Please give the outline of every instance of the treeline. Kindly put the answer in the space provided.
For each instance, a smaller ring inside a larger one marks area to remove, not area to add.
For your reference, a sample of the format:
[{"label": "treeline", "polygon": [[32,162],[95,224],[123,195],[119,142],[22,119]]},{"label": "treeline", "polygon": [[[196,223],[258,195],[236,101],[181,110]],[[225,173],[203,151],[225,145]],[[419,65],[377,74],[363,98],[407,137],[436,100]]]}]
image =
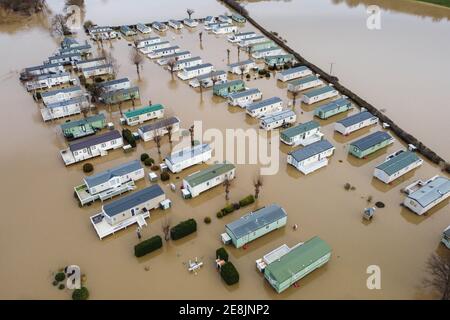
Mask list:
[{"label": "treeline", "polygon": [[45,6],[45,0],[0,0],[0,7],[6,10],[12,11],[18,13],[30,15],[34,13],[36,13],[42,11]]}]

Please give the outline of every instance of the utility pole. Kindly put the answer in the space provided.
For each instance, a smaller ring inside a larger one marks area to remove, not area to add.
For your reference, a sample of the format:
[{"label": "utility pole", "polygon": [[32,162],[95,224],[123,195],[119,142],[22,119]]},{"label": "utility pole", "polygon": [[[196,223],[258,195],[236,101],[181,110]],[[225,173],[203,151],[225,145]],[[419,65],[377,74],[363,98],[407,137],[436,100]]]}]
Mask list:
[{"label": "utility pole", "polygon": [[334,62],[331,62],[330,65],[330,70],[329,74],[332,75],[333,68]]}]

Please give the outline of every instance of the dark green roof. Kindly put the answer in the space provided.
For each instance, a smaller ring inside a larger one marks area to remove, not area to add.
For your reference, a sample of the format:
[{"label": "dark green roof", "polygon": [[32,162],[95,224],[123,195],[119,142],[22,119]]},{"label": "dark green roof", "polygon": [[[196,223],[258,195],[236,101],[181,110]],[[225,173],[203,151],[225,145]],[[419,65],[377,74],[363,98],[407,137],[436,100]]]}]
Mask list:
[{"label": "dark green roof", "polygon": [[324,241],[316,236],[307,241],[303,244],[295,248],[275,262],[273,262],[266,267],[265,272],[269,272],[272,278],[274,278],[278,283],[282,283],[292,277],[292,275],[297,273],[309,266],[319,259],[330,253],[331,253],[331,247]]},{"label": "dark green roof", "polygon": [[411,164],[419,160],[419,158],[416,153],[409,151],[404,151],[400,153],[392,157],[392,158],[376,167],[378,169],[385,172],[386,174],[391,175],[397,172]]},{"label": "dark green roof", "polygon": [[195,187],[195,186],[210,180],[223,174],[235,168],[236,167],[232,164],[224,163],[226,164],[217,164],[209,166],[210,167],[206,169],[188,176],[184,179],[191,187]]},{"label": "dark green roof", "polygon": [[91,116],[84,119],[76,120],[77,121],[72,121],[61,124],[61,127],[62,131],[68,130],[72,128],[91,123],[99,121],[105,121],[105,117],[104,114],[99,113],[101,114]]},{"label": "dark green roof", "polygon": [[164,107],[160,104],[156,104],[154,105],[148,106],[126,112],[124,114],[125,117],[130,118],[137,116],[139,116],[147,113],[156,111],[164,109]]},{"label": "dark green roof", "polygon": [[296,136],[310,131],[319,127],[321,125],[315,121],[308,121],[310,122],[303,123],[287,129],[281,132],[281,135],[286,137],[290,139]]}]

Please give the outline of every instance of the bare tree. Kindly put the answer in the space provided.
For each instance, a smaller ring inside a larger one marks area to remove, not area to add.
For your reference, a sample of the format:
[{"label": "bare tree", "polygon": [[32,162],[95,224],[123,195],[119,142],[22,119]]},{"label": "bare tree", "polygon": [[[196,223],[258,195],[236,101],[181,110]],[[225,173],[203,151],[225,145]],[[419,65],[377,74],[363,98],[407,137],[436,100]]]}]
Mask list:
[{"label": "bare tree", "polygon": [[240,59],[240,48],[241,47],[237,46],[237,52],[238,62]]},{"label": "bare tree", "polygon": [[51,31],[54,36],[60,37],[71,34],[70,30],[68,27],[66,23],[66,17],[61,14],[57,14],[52,18],[51,23]]},{"label": "bare tree", "polygon": [[230,51],[231,53],[230,49],[227,49],[227,59],[228,65],[230,62]]},{"label": "bare tree", "polygon": [[82,114],[84,118],[87,118],[88,112],[89,114],[90,106],[82,106],[80,111],[81,111]]},{"label": "bare tree", "polygon": [[244,76],[244,71],[245,73],[246,67],[243,65],[239,67],[239,69],[241,73],[241,80],[243,80]]},{"label": "bare tree", "polygon": [[114,78],[117,76],[118,70],[120,66],[115,58],[110,52],[106,52],[105,50],[102,50],[102,53],[105,58],[107,63],[112,65],[112,74]]},{"label": "bare tree", "polygon": [[175,70],[174,71],[177,61],[176,59],[170,59],[167,63],[169,70],[171,74],[173,80],[173,74]]},{"label": "bare tree", "polygon": [[153,139],[157,147],[158,153],[159,154],[161,154],[161,145],[162,135],[162,130],[160,129],[155,129]]},{"label": "bare tree", "polygon": [[199,40],[201,44],[202,42],[202,40],[203,32],[199,32]]},{"label": "bare tree", "polygon": [[170,239],[170,218],[166,216],[163,220],[162,223],[162,230],[164,234],[164,237],[165,241],[169,241]]},{"label": "bare tree", "polygon": [[254,46],[250,45],[247,47],[248,58],[250,59],[251,57],[251,55],[253,47]]},{"label": "bare tree", "polygon": [[167,130],[168,134],[169,143],[172,143],[172,140],[173,128],[174,130],[173,125],[167,125],[165,129]]},{"label": "bare tree", "polygon": [[258,199],[261,189],[261,188],[263,185],[263,180],[261,175],[259,175],[255,178],[254,182],[255,192],[255,199]]},{"label": "bare tree", "polygon": [[193,147],[195,143],[194,140],[194,125],[192,125],[189,129],[191,142],[191,146]]},{"label": "bare tree", "polygon": [[435,254],[435,253],[431,255],[427,263],[426,269],[428,273],[428,277],[424,279],[424,284],[426,287],[430,287],[437,291],[441,296],[441,300],[450,300],[450,252],[445,252],[442,256]]},{"label": "bare tree", "polygon": [[228,202],[229,199],[229,196],[231,183],[230,179],[227,177],[226,176],[223,184],[223,185],[225,189],[225,198]]},{"label": "bare tree", "polygon": [[299,93],[299,91],[294,91],[292,92],[293,100],[293,109],[295,108],[296,100],[297,97]]},{"label": "bare tree", "polygon": [[188,15],[188,16],[190,20],[193,13],[194,15],[195,11],[192,9],[187,9],[186,11]]},{"label": "bare tree", "polygon": [[130,62],[136,66],[136,70],[139,78],[140,80],[140,68],[142,65],[144,61],[143,57],[142,56],[137,50],[133,49],[132,50],[130,53]]}]

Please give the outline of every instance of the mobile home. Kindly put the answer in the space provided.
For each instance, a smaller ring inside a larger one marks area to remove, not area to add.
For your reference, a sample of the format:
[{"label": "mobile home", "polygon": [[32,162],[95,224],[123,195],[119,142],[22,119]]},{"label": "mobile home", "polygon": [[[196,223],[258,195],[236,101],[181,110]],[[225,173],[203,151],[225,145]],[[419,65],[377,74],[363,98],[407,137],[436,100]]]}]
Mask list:
[{"label": "mobile home", "polygon": [[77,80],[71,77],[70,73],[64,72],[63,73],[51,74],[44,74],[36,77],[34,80],[26,82],[25,84],[27,91],[37,90],[42,89],[47,89],[64,84],[71,83],[75,83]]},{"label": "mobile home", "polygon": [[120,27],[120,32],[125,36],[129,36],[129,37],[137,35],[137,32],[133,30],[128,26],[124,26],[126,25]]},{"label": "mobile home", "polygon": [[20,80],[24,81],[27,80],[31,80],[33,77],[43,75],[43,74],[60,73],[65,72],[65,70],[64,66],[60,63],[55,63],[51,64],[45,64],[37,66],[25,68],[21,73],[20,76]]},{"label": "mobile home", "polygon": [[273,288],[279,293],[283,292],[305,276],[324,265],[330,260],[331,254],[331,247],[324,241],[316,236],[302,244],[294,247],[285,254],[279,257],[271,263],[266,266],[264,270],[264,276]]},{"label": "mobile home", "polygon": [[83,206],[98,200],[104,201],[113,197],[132,190],[136,188],[135,182],[145,177],[145,172],[139,160],[134,160],[91,176],[86,176],[82,184],[73,188],[81,205]]},{"label": "mobile home", "polygon": [[263,39],[257,42],[252,41],[252,39],[248,39],[250,43],[248,45],[250,48],[250,52],[255,52],[260,50],[278,47],[272,40]]},{"label": "mobile home", "polygon": [[216,22],[214,23],[210,23],[212,24],[205,25],[204,29],[209,31],[219,27],[226,26],[230,25],[229,24],[229,23],[220,22]]},{"label": "mobile home", "polygon": [[216,18],[213,16],[207,16],[204,20],[204,22],[205,26],[209,25],[213,23],[215,23]]},{"label": "mobile home", "polygon": [[289,153],[287,159],[287,163],[293,166],[302,173],[306,175],[315,171],[323,167],[328,165],[328,157],[332,157],[335,147],[331,143],[324,139],[325,140],[318,141],[300,149],[298,149]]},{"label": "mobile home", "polygon": [[178,61],[179,60],[187,59],[192,57],[192,55],[190,51],[180,51],[170,55],[168,55],[164,57],[157,60],[156,61],[160,66],[166,65],[172,60]]},{"label": "mobile home", "polygon": [[257,36],[257,35],[255,32],[251,31],[249,32],[242,32],[231,35],[230,35],[227,37],[228,41],[233,42],[231,43],[239,42],[245,39],[250,38]]},{"label": "mobile home", "polygon": [[224,25],[226,26],[221,26],[213,28],[212,31],[215,34],[224,34],[233,33],[237,32],[237,26],[231,25]]},{"label": "mobile home", "polygon": [[182,71],[178,72],[177,75],[180,79],[184,80],[188,80],[205,74],[211,73],[214,69],[213,65],[209,63],[204,63],[206,64],[202,64],[195,66],[186,68]]},{"label": "mobile home", "polygon": [[157,36],[152,36],[154,37],[149,37],[144,39],[138,40],[135,42],[136,48],[143,48],[151,45],[156,44],[161,42],[161,38]]},{"label": "mobile home", "polygon": [[250,72],[250,70],[256,66],[255,62],[252,60],[244,60],[246,61],[242,61],[234,63],[228,65],[228,72],[233,73],[239,75],[243,73],[245,74],[246,73]]},{"label": "mobile home", "polygon": [[73,98],[79,97],[84,95],[84,94],[80,86],[74,86],[66,88],[54,90],[46,92],[42,92],[41,95],[42,100],[45,105],[50,105],[48,104],[56,103],[72,99]]},{"label": "mobile home", "polygon": [[320,125],[315,121],[307,121],[309,122],[302,123],[282,131],[281,130],[280,136],[280,140],[287,145],[291,145],[295,146],[299,145],[306,146],[321,140],[324,134],[320,130]]},{"label": "mobile home", "polygon": [[312,75],[312,72],[308,67],[304,66],[297,66],[299,67],[294,67],[289,69],[278,72],[276,76],[277,79],[283,82],[289,81],[295,79]]},{"label": "mobile home", "polygon": [[450,225],[443,231],[442,238],[441,242],[449,249],[450,249]]},{"label": "mobile home", "polygon": [[152,33],[150,32],[152,31],[150,27],[142,23],[137,23],[136,28],[138,31],[144,34]]},{"label": "mobile home", "polygon": [[89,117],[74,121],[69,121],[64,123],[60,125],[61,130],[65,138],[69,140],[73,140],[77,139],[94,134],[102,129],[106,127],[106,120],[104,114],[99,114],[97,115],[89,116]]},{"label": "mobile home", "polygon": [[240,15],[240,14],[235,13],[231,15],[231,19],[236,22],[239,23],[244,23],[246,22],[246,18]]},{"label": "mobile home", "polygon": [[183,182],[184,196],[187,197],[196,197],[201,193],[206,191],[216,186],[222,184],[226,180],[231,180],[235,178],[235,166],[232,164],[225,163],[223,164],[217,164],[211,165],[206,169],[196,172],[184,178]]},{"label": "mobile home", "polygon": [[183,22],[183,24],[187,26],[187,27],[194,28],[198,25],[198,22],[196,20],[192,19],[184,19]]},{"label": "mobile home", "polygon": [[123,145],[123,141],[122,136],[119,131],[113,130],[100,135],[96,135],[91,137],[85,138],[75,142],[70,143],[68,148],[60,151],[61,156],[66,166],[95,157],[107,155],[107,151],[113,149],[121,148]]},{"label": "mobile home", "polygon": [[78,70],[82,70],[86,68],[95,67],[101,66],[107,64],[107,62],[105,58],[103,57],[98,57],[100,58],[95,58],[87,60],[80,61],[75,63],[74,68],[74,69]]},{"label": "mobile home", "polygon": [[349,150],[350,154],[358,158],[364,158],[373,153],[379,150],[388,146],[394,142],[394,139],[386,132],[381,131],[377,131],[369,135],[350,143]]},{"label": "mobile home", "polygon": [[309,105],[318,102],[331,98],[335,97],[339,95],[339,92],[331,86],[325,86],[323,87],[311,90],[307,92],[302,95],[302,101],[307,104]]},{"label": "mobile home", "polygon": [[268,66],[282,66],[286,64],[286,63],[290,63],[294,62],[294,56],[291,54],[284,54],[282,55],[266,56],[264,59],[265,64]]},{"label": "mobile home", "polygon": [[137,87],[129,87],[131,88],[121,89],[106,92],[100,97],[101,101],[106,104],[114,104],[125,101],[139,99],[140,97],[139,88]]},{"label": "mobile home", "polygon": [[262,93],[259,89],[255,88],[252,88],[247,90],[239,92],[229,94],[228,99],[228,103],[234,106],[239,106],[242,108],[244,108],[251,103],[262,98]]},{"label": "mobile home", "polygon": [[85,96],[78,96],[64,101],[47,104],[45,108],[41,109],[41,114],[44,121],[48,121],[51,120],[65,117],[73,115],[78,114],[85,108],[89,108],[90,104],[88,100]]},{"label": "mobile home", "polygon": [[295,113],[291,110],[285,109],[287,110],[283,110],[265,115],[260,118],[260,127],[265,130],[270,130],[275,129],[279,127],[285,126],[296,122],[297,117]]},{"label": "mobile home", "polygon": [[166,199],[165,193],[164,192],[159,185],[153,185],[151,186],[104,205],[101,212],[91,217],[90,220],[98,236],[101,239],[122,229],[128,226],[136,223],[141,227],[146,225],[145,218],[150,218],[150,210],[159,208],[161,203]]},{"label": "mobile home", "polygon": [[93,40],[107,40],[114,39],[118,37],[118,33],[116,31],[109,27],[96,26],[89,29],[89,34]]},{"label": "mobile home", "polygon": [[[244,37],[239,41],[238,45],[239,47],[243,47],[252,46],[259,43],[268,42],[273,42],[269,40],[264,36],[260,35],[252,35],[254,36]],[[258,48],[261,49],[266,49],[264,48]]]},{"label": "mobile home", "polygon": [[405,188],[407,196],[403,203],[403,205],[418,215],[422,215],[440,203],[447,199],[450,195],[450,181],[448,178],[440,176],[435,176],[425,182],[420,180]]},{"label": "mobile home", "polygon": [[49,64],[53,64],[60,63],[64,65],[72,65],[82,60],[81,54],[77,52],[73,53],[71,53],[60,55],[55,55],[48,58],[48,62]]},{"label": "mobile home", "polygon": [[365,127],[373,125],[378,123],[378,118],[374,116],[368,111],[364,111],[357,113],[335,123],[335,131],[336,131],[344,135],[348,135],[356,131]]},{"label": "mobile home", "polygon": [[176,30],[179,30],[183,28],[183,24],[179,21],[175,20],[171,19],[173,20],[169,20],[168,23],[169,26]]},{"label": "mobile home", "polygon": [[245,90],[245,85],[244,81],[240,80],[234,80],[213,85],[213,91],[214,95],[220,96],[226,98],[231,94]]},{"label": "mobile home", "polygon": [[156,30],[160,32],[164,32],[167,31],[168,27],[164,23],[158,22],[154,22],[152,25],[152,27]]},{"label": "mobile home", "polygon": [[276,204],[272,204],[249,213],[230,223],[225,226],[225,234],[221,234],[222,241],[226,243],[231,242],[236,248],[240,248],[248,243],[257,239],[269,233],[285,226],[287,222],[287,213],[282,207]]},{"label": "mobile home", "polygon": [[229,23],[230,24],[232,23],[232,19],[228,16],[224,15],[220,15],[217,17],[218,21],[225,23]]},{"label": "mobile home", "polygon": [[169,55],[175,54],[175,53],[180,51],[180,47],[177,45],[173,46],[172,46],[155,50],[149,53],[147,56],[152,59],[159,58]]},{"label": "mobile home", "polygon": [[108,75],[112,75],[114,72],[112,64],[107,63],[103,65],[85,68],[82,69],[82,73],[85,78],[89,78],[99,76]]},{"label": "mobile home", "polygon": [[423,160],[418,157],[416,153],[409,151],[400,150],[388,156],[384,161],[384,162],[377,166],[374,171],[374,176],[385,183],[388,184],[407,173],[423,164]]},{"label": "mobile home", "polygon": [[202,75],[194,79],[189,82],[189,85],[195,88],[200,86],[200,85],[205,88],[212,87],[210,86],[221,84],[227,81],[227,74],[224,70],[220,70],[218,71],[214,71],[208,74]]},{"label": "mobile home", "polygon": [[139,51],[143,54],[149,54],[157,50],[170,47],[172,46],[170,42],[168,41],[160,41],[158,42],[152,43],[140,48]]},{"label": "mobile home", "polygon": [[293,80],[288,82],[288,91],[293,92],[297,92],[308,89],[323,85],[325,83],[315,75],[310,75],[308,76],[296,79]]},{"label": "mobile home", "polygon": [[264,115],[268,114],[282,110],[283,102],[281,98],[277,97],[272,97],[261,101],[252,103],[246,106],[246,113],[253,117],[258,118]]},{"label": "mobile home", "polygon": [[351,101],[347,99],[344,97],[338,99],[325,104],[320,106],[314,111],[314,115],[319,118],[324,120],[336,115],[347,111],[353,108]]},{"label": "mobile home", "polygon": [[176,117],[168,117],[170,118],[163,119],[153,123],[139,127],[138,132],[142,140],[146,142],[151,140],[157,135],[161,136],[167,134],[170,127],[173,134],[178,131],[180,127],[180,120]]},{"label": "mobile home", "polygon": [[169,156],[164,159],[165,163],[171,172],[176,173],[180,172],[185,169],[194,165],[202,163],[208,161],[212,156],[212,150],[209,144],[200,144],[193,147],[188,147],[181,150],[173,153]]},{"label": "mobile home", "polygon": [[131,88],[131,83],[129,79],[127,78],[119,78],[121,79],[116,79],[108,81],[103,82],[96,84],[96,87],[104,93],[123,89],[127,89]]},{"label": "mobile home", "polygon": [[188,67],[191,67],[196,66],[202,64],[202,60],[201,57],[197,56],[195,57],[193,57],[176,61],[173,67],[173,71],[177,71],[182,70]]},{"label": "mobile home", "polygon": [[152,105],[143,107],[128,111],[123,113],[123,116],[127,125],[132,126],[138,125],[150,120],[155,119],[161,119],[164,115],[164,109],[163,105],[159,104]]},{"label": "mobile home", "polygon": [[256,59],[261,59],[266,57],[279,55],[283,54],[283,50],[281,48],[277,47],[271,47],[273,48],[268,48],[262,49],[255,51],[252,53],[252,57]]}]

